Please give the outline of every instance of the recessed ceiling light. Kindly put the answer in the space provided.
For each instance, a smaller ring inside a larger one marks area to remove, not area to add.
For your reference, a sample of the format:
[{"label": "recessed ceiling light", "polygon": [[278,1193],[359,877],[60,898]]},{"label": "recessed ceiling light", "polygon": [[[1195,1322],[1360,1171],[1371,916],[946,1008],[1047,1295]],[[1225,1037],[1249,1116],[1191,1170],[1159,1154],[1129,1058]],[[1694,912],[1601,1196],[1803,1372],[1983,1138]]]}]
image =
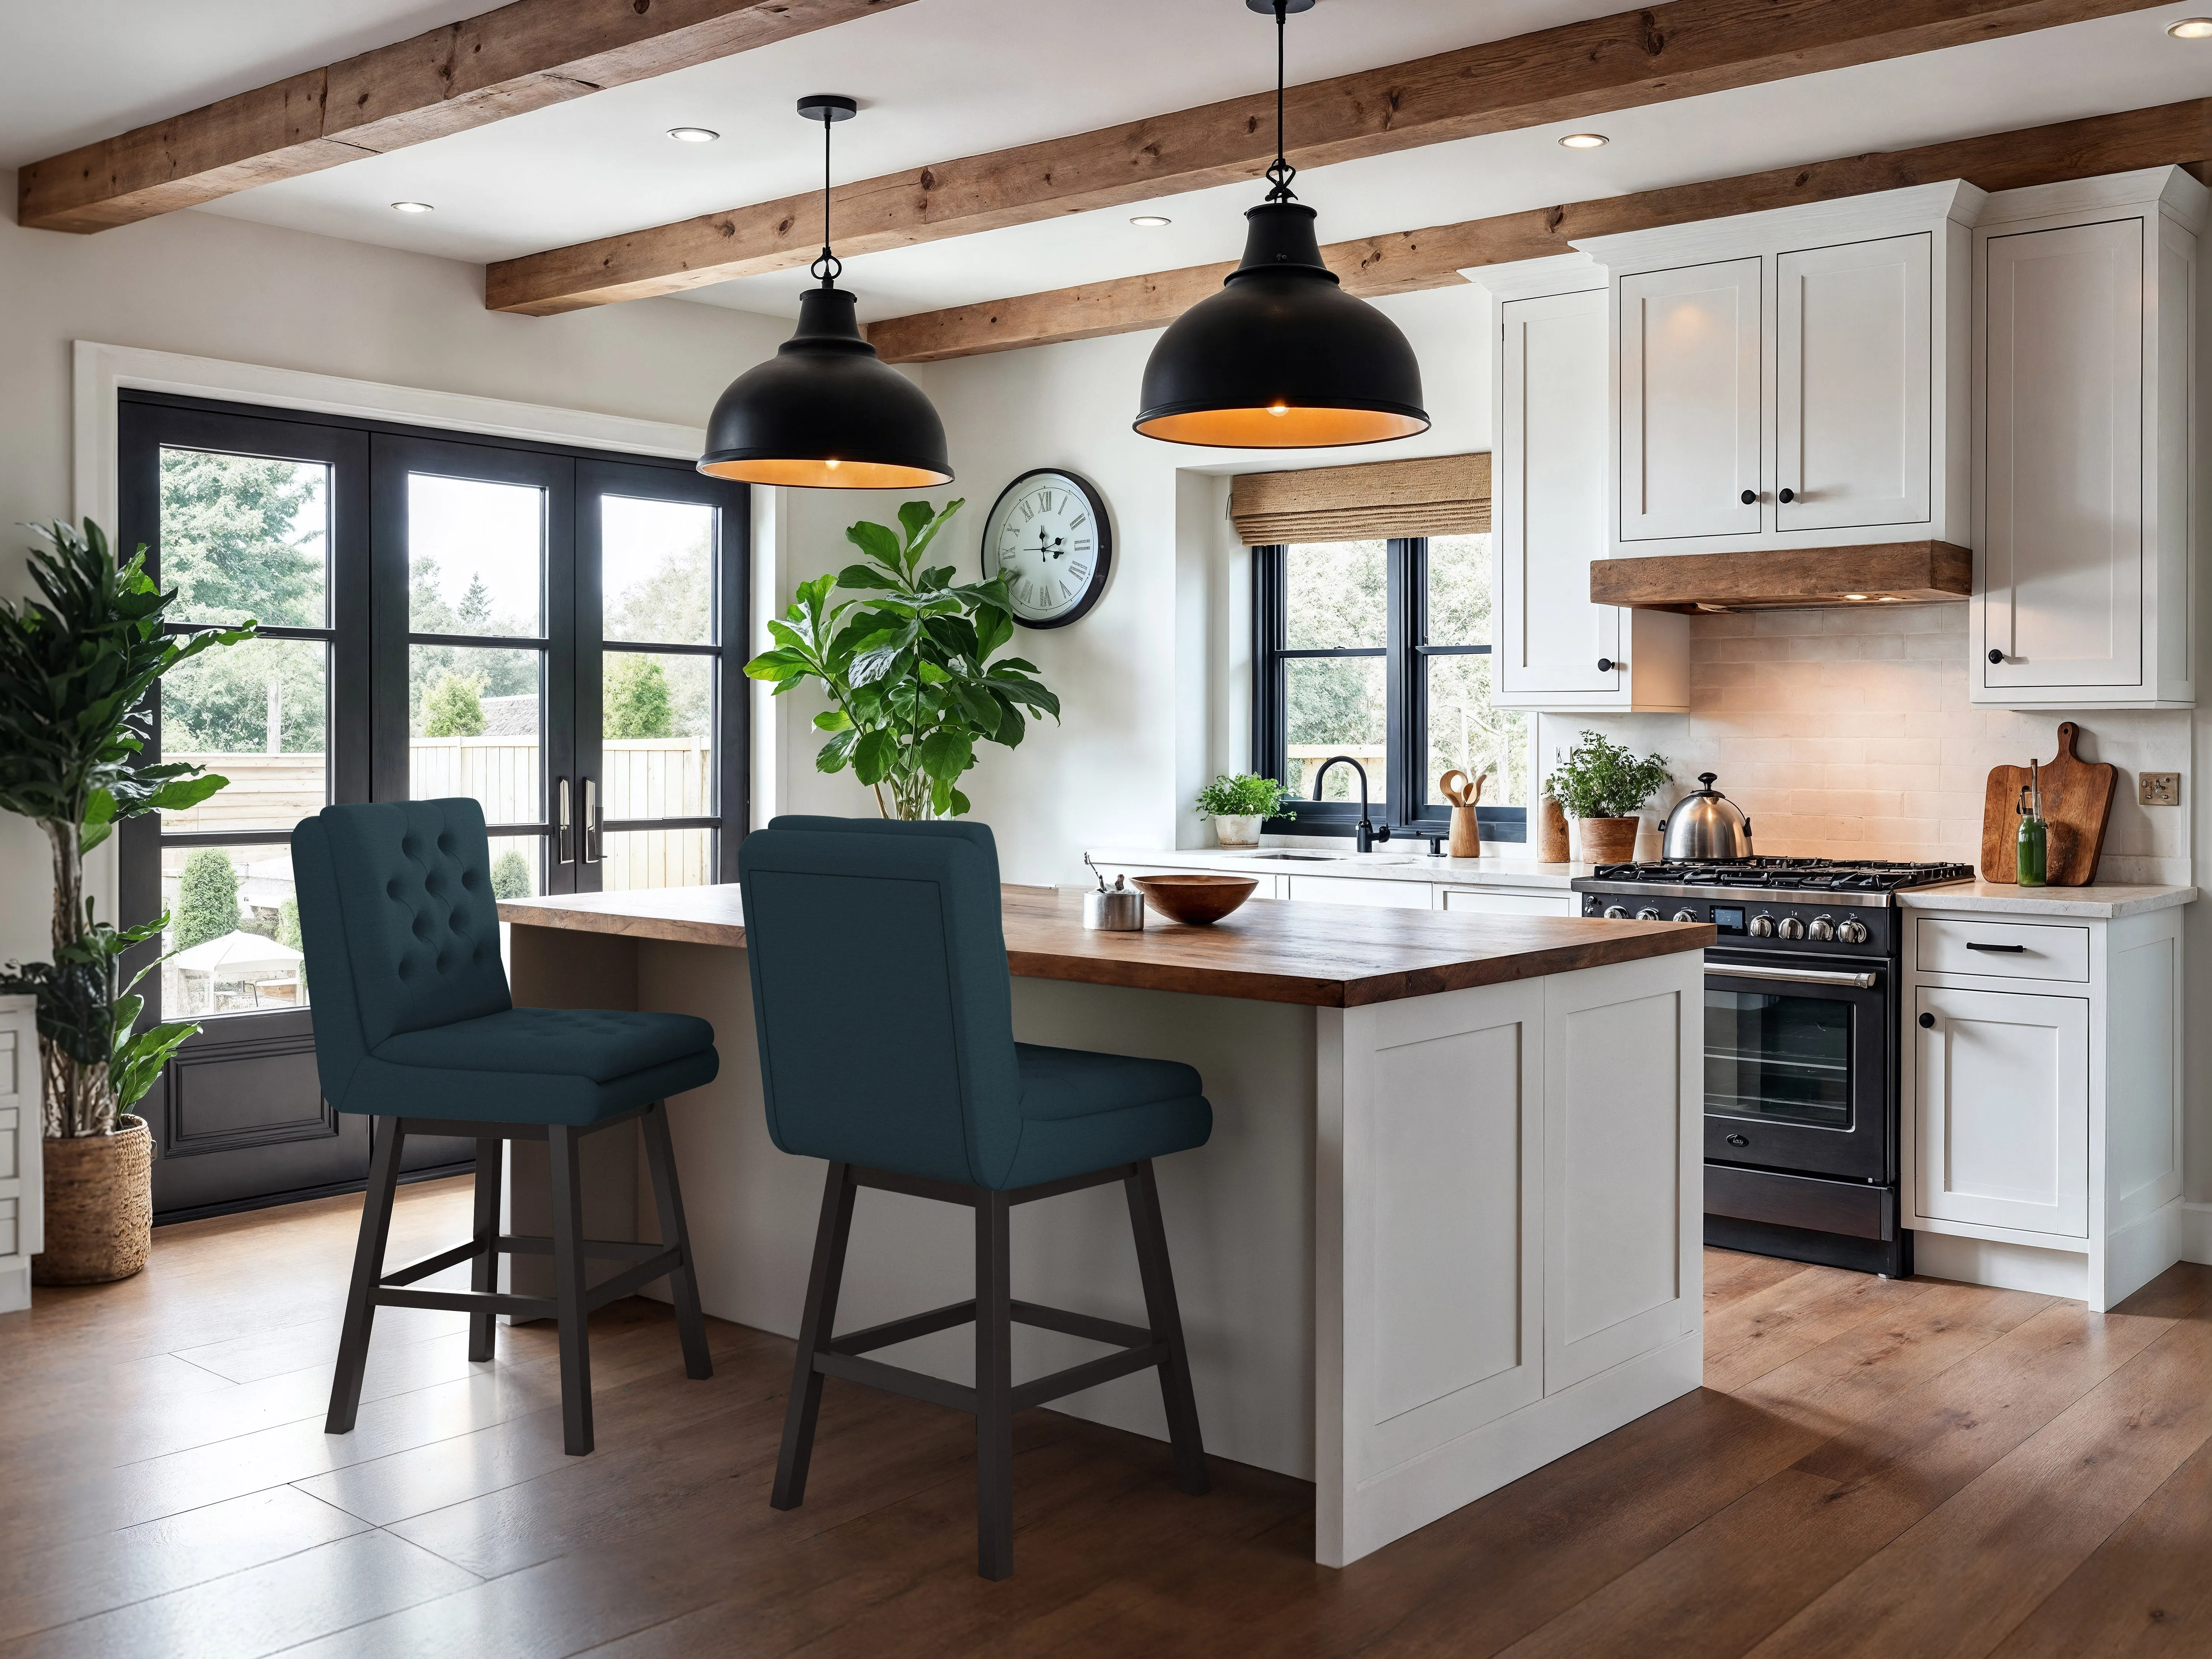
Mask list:
[{"label": "recessed ceiling light", "polygon": [[2166,32],[2174,38],[2191,40],[2212,38],[2212,17],[2191,17],[2180,20],[2168,26]]},{"label": "recessed ceiling light", "polygon": [[705,143],[716,141],[720,135],[716,131],[697,126],[678,126],[667,130],[667,137],[678,142],[689,143]]},{"label": "recessed ceiling light", "polygon": [[1610,141],[1606,135],[1592,132],[1580,132],[1564,136],[1557,142],[1564,147],[1579,149],[1592,149],[1605,146]]},{"label": "recessed ceiling light", "polygon": [[416,215],[428,213],[434,210],[430,204],[414,201],[401,201],[390,204],[392,209],[402,213]]},{"label": "recessed ceiling light", "polygon": [[1169,226],[1172,222],[1168,216],[1157,215],[1139,215],[1132,217],[1129,222],[1135,227],[1152,228]]}]

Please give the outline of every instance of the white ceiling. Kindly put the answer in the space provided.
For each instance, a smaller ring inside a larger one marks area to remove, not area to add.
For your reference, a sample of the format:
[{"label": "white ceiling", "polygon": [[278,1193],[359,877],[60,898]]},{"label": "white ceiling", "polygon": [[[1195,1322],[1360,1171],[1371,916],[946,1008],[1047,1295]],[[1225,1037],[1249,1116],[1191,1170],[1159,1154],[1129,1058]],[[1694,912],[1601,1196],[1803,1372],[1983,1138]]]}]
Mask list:
[{"label": "white ceiling", "polygon": [[[1230,0],[916,0],[891,12],[374,159],[250,191],[198,210],[479,263],[807,190],[819,177],[819,131],[792,112],[799,93],[842,91],[861,100],[862,118],[838,127],[836,175],[842,181],[1089,129],[1265,88],[1273,73],[1269,23]],[[2201,96],[2212,83],[2212,42],[2176,43],[2162,31],[2191,6],[2175,3],[2129,15],[1584,120],[1614,140],[1596,152],[1560,149],[1559,127],[1488,136],[1304,173],[1300,194],[1322,210],[1323,239],[1335,240]],[[0,160],[13,165],[480,10],[485,0],[0,0]],[[1167,230],[1132,228],[1141,204],[852,259],[846,279],[871,318],[1236,257],[1253,187],[1241,185],[1166,199]],[[1616,0],[1324,0],[1290,26],[1291,77],[1307,81],[1617,10]],[[691,299],[788,315],[807,279],[794,270],[700,290]],[[714,127],[721,142],[692,147],[663,136],[678,124]],[[431,215],[394,214],[395,199],[434,203]]]}]

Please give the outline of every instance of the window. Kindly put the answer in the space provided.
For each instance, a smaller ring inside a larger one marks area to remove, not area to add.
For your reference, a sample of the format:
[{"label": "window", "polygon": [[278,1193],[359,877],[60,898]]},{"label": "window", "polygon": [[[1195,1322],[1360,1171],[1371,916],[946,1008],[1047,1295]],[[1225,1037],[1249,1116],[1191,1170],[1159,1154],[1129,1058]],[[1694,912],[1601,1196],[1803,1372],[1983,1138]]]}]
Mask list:
[{"label": "window", "polygon": [[[1491,708],[1492,606],[1487,534],[1279,544],[1255,548],[1255,769],[1281,778],[1298,796],[1310,798],[1317,772],[1330,757],[1348,754],[1366,770],[1370,818],[1398,828],[1435,831],[1448,828],[1449,810],[1437,784],[1449,770],[1489,775],[1479,813],[1486,841],[1525,841],[1530,756],[1526,716]],[[1328,773],[1322,802],[1300,806],[1296,822],[1272,826],[1300,833],[1347,834],[1358,815],[1358,776],[1341,766]]]}]

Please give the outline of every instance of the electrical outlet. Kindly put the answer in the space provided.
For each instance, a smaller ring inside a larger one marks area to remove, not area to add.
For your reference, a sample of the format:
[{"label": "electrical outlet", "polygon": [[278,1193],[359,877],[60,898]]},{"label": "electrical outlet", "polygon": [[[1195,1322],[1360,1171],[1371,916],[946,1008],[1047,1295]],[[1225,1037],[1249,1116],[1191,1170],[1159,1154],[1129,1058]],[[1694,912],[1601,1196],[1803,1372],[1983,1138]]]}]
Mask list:
[{"label": "electrical outlet", "polygon": [[2175,772],[2145,772],[2139,775],[2139,800],[2141,805],[2176,806],[2180,804],[2181,774]]}]

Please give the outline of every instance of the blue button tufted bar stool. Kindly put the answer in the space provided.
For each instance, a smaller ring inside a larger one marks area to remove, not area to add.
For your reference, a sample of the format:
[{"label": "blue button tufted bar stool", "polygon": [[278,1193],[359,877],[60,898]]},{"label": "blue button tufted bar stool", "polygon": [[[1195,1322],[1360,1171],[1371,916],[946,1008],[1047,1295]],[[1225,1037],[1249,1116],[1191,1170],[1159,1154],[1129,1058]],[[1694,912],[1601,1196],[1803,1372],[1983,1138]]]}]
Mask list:
[{"label": "blue button tufted bar stool", "polygon": [[[802,1502],[824,1376],[840,1376],[974,1413],[977,1423],[979,1573],[1000,1580],[1012,1571],[1012,1413],[1144,1368],[1158,1368],[1180,1489],[1202,1494],[1209,1485],[1152,1160],[1205,1144],[1212,1122],[1198,1072],[1184,1065],[1016,1043],[994,841],[981,824],[781,817],[747,838],[739,851],[744,921],[769,1127],[778,1148],[830,1163],[772,1504],[788,1510]],[[975,1224],[975,1297],[837,1337],[835,1318],[857,1188],[872,1187],[973,1206]],[[1008,1226],[1011,1206],[1115,1181],[1124,1187],[1148,1314],[1144,1328],[1011,1299]],[[866,1358],[871,1351],[973,1321],[976,1382],[968,1388]],[[1010,1330],[1014,1321],[1109,1344],[1116,1352],[1018,1385],[1012,1381]]]},{"label": "blue button tufted bar stool", "polygon": [[[710,1026],[688,1015],[514,1007],[501,956],[484,817],[474,799],[330,806],[295,826],[292,848],[321,1090],[334,1109],[379,1118],[325,1431],[349,1433],[355,1424],[375,1308],[424,1307],[468,1311],[470,1359],[490,1360],[495,1315],[557,1318],[566,1452],[581,1456],[593,1447],[586,1327],[589,1311],[667,1276],[688,1376],[706,1379],[711,1369],[667,1127],[665,1098],[712,1081],[719,1067]],[[382,1271],[402,1148],[409,1133],[476,1139],[474,1234],[471,1241],[390,1273]],[[639,1117],[659,1214],[662,1244],[592,1241],[583,1237],[578,1143],[586,1133]],[[547,1140],[552,1193],[550,1239],[499,1232],[502,1140]],[[551,1255],[556,1291],[549,1298],[495,1291],[501,1254]],[[408,1288],[464,1261],[473,1263],[470,1291]],[[587,1289],[585,1262],[594,1256],[633,1263],[606,1282]]]}]

